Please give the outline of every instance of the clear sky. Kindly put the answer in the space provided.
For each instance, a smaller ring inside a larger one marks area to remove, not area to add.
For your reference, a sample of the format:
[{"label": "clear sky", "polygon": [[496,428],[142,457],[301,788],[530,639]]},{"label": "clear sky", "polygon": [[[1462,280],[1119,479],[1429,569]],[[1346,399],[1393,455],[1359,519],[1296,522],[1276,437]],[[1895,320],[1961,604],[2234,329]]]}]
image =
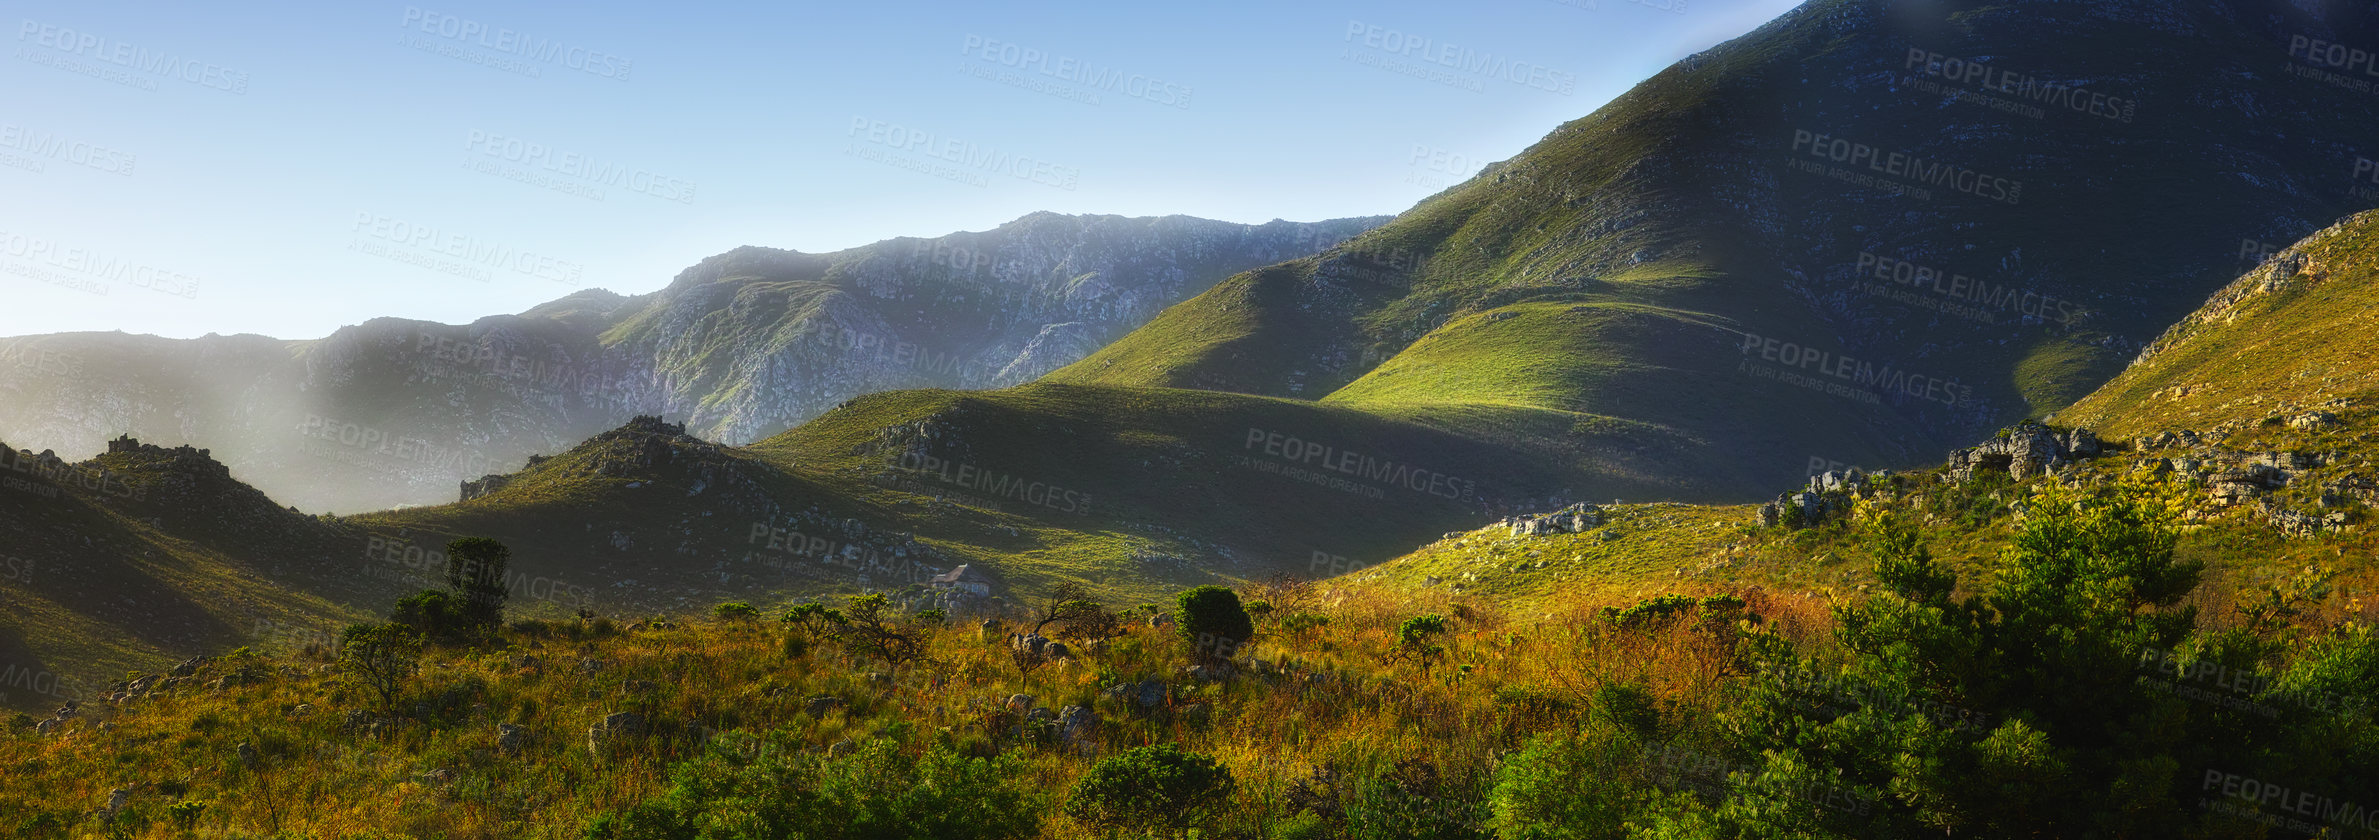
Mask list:
[{"label": "clear sky", "polygon": [[950,3],[261,2],[232,5],[96,0],[12,1],[0,90],[0,335],[112,329],[179,337],[242,332],[306,339],[379,315],[457,322],[523,309],[585,287],[648,293],[700,258],[747,243],[822,252],[900,236],[987,229],[1032,211],[1195,216],[1253,223],[1395,213],[1593,109],[1673,61],[1745,32],[1796,4],[1787,0],[1480,0],[1424,2]]}]

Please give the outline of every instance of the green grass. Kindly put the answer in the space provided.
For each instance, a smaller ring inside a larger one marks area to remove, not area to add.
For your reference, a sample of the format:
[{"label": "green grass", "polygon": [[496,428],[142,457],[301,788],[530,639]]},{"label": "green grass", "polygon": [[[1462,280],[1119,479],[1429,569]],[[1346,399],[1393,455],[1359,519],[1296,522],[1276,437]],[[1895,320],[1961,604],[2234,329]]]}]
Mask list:
[{"label": "green grass", "polygon": [[[2169,330],[2144,357],[2096,392],[2057,415],[2060,422],[2101,428],[2121,438],[2179,429],[2208,429],[2225,424],[2257,423],[2275,415],[2308,410],[2334,400],[2363,401],[2379,393],[2379,367],[2370,362],[2379,350],[2379,267],[2372,258],[2379,250],[2379,216],[2365,213],[2293,246],[2217,294],[2210,305]],[[2274,277],[2280,263],[2302,259],[2302,271],[2285,279]]]}]

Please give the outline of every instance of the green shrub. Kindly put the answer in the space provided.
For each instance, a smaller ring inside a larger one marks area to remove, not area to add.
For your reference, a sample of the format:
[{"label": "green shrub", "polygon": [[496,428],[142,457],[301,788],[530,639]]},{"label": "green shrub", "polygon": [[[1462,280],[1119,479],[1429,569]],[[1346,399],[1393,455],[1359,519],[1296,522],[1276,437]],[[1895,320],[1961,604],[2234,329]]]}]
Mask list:
[{"label": "green shrub", "polygon": [[[1037,830],[1038,799],[1008,781],[1021,773],[1011,760],[965,757],[943,745],[907,752],[890,739],[875,739],[850,754],[834,758],[802,753],[796,744],[769,742],[749,751],[716,748],[671,770],[672,786],[660,796],[626,810],[597,817],[585,829],[588,840],[775,840],[779,838],[947,838],[951,840],[994,840],[1029,837]],[[747,739],[722,739],[726,743],[752,743]]]},{"label": "green shrub", "polygon": [[1234,590],[1224,587],[1207,584],[1184,591],[1178,596],[1174,616],[1177,632],[1195,646],[1202,659],[1228,659],[1238,646],[1251,639],[1254,633],[1253,622]]},{"label": "green shrub", "polygon": [[714,617],[721,620],[738,621],[758,620],[761,612],[749,603],[738,601],[719,603],[713,610]]},{"label": "green shrub", "polygon": [[1162,829],[1175,833],[1220,810],[1237,784],[1228,770],[1210,757],[1182,751],[1177,745],[1168,743],[1126,750],[1101,760],[1075,784],[1064,807],[1067,815],[1095,827],[1150,832]]}]

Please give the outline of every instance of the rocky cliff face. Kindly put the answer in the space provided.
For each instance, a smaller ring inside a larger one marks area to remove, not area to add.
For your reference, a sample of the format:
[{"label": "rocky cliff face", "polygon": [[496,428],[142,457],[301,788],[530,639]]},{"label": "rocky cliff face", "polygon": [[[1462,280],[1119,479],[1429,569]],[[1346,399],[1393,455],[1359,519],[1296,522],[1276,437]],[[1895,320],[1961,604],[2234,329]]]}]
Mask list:
[{"label": "rocky cliff face", "polygon": [[518,469],[531,454],[552,453],[641,414],[666,415],[700,437],[736,445],[765,437],[865,392],[908,387],[988,388],[1014,384],[1076,360],[1233,272],[1315,252],[1384,222],[1385,218],[1247,225],[1182,217],[1064,216],[1042,212],[990,230],[928,239],[903,238],[824,255],[747,246],[701,261],[656,293],[631,297],[589,289],[523,312],[456,325],[379,318],[310,342],[214,335],[191,340],[94,333],[0,339],[0,429],[33,448],[92,454],[119,434],[209,446],[242,480],[309,510],[349,511],[451,501],[461,481]]}]

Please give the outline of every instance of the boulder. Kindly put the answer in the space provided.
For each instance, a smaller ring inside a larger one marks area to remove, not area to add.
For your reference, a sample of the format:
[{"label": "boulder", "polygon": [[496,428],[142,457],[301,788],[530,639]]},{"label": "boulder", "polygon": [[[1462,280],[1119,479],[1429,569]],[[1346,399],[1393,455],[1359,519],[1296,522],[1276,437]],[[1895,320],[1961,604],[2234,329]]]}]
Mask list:
[{"label": "boulder", "polygon": [[501,723],[496,726],[497,732],[496,747],[499,752],[507,754],[515,754],[525,748],[528,737],[528,732],[525,726],[507,723]]},{"label": "boulder", "polygon": [[647,723],[641,714],[633,712],[621,712],[606,716],[603,721],[590,727],[587,734],[587,740],[590,751],[600,757],[607,753],[609,746],[623,738],[644,735]]},{"label": "boulder", "polygon": [[845,704],[843,699],[837,696],[829,695],[817,695],[807,699],[804,709],[806,713],[812,717],[823,717],[829,713],[843,708]]},{"label": "boulder", "polygon": [[1035,699],[1033,696],[1025,694],[1013,694],[1006,701],[1006,707],[1020,715],[1032,710]]}]

